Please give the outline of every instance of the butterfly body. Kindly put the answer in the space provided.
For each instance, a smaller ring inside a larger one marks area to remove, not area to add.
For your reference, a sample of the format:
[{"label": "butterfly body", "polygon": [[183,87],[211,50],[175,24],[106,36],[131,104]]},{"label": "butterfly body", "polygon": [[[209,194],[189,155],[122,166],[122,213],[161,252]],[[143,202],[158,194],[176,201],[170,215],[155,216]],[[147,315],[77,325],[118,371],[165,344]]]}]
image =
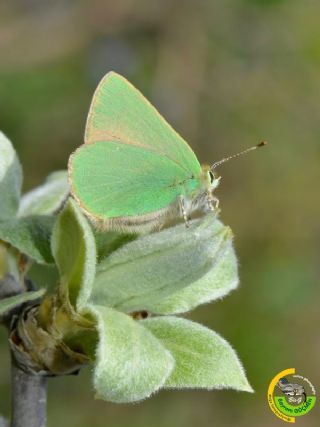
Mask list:
[{"label": "butterfly body", "polygon": [[170,218],[183,217],[186,222],[193,211],[212,209],[215,199],[212,193],[220,181],[213,176],[208,166],[201,167],[194,153],[188,145],[168,124],[136,88],[122,77],[114,73],[108,73],[97,88],[91,106],[86,126],[85,143],[74,152],[69,161],[69,179],[72,195],[92,221],[101,228],[105,229],[129,232],[145,232],[162,227]]}]

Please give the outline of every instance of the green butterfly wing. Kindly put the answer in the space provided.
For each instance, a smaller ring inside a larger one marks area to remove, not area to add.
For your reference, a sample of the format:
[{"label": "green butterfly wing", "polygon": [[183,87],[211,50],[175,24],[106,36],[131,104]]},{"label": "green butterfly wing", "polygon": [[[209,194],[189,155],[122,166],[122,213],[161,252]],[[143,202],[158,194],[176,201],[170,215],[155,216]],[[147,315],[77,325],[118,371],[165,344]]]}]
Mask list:
[{"label": "green butterfly wing", "polygon": [[167,207],[176,200],[179,195],[185,195],[198,187],[198,180],[175,162],[165,156],[139,146],[122,144],[115,141],[102,141],[81,146],[70,158],[69,167],[69,175],[72,193],[78,200],[84,209],[97,218],[109,218],[127,216],[137,216],[156,211]]},{"label": "green butterfly wing", "polygon": [[125,79],[112,71],[104,77],[96,91],[90,109],[86,127],[85,140],[86,144],[82,146],[71,156],[69,164],[69,177],[72,193],[87,212],[96,217],[107,218],[144,215],[167,207],[181,195],[190,195],[199,185],[199,177],[201,173],[201,167],[194,153],[188,145],[170,126],[147,100]]},{"label": "green butterfly wing", "polygon": [[187,143],[180,137],[141,93],[129,82],[123,77],[113,72],[109,72],[102,80],[96,89],[90,109],[87,121],[85,135],[85,143],[91,143],[97,141],[118,141],[125,144],[139,146],[162,154],[175,161],[187,170],[191,171],[195,174],[200,174],[200,165],[194,153]]}]

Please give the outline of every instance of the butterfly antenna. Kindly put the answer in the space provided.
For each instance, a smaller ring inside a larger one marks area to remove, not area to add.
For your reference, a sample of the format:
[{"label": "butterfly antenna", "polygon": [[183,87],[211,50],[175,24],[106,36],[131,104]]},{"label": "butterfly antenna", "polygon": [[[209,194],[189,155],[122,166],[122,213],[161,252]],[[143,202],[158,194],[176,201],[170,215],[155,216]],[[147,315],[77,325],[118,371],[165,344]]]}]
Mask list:
[{"label": "butterfly antenna", "polygon": [[267,143],[266,141],[261,141],[260,143],[256,145],[238,153],[222,159],[221,160],[216,162],[212,165],[210,169],[213,170],[218,166],[230,160],[231,159],[235,158],[247,153],[256,149],[264,146],[268,144]]}]

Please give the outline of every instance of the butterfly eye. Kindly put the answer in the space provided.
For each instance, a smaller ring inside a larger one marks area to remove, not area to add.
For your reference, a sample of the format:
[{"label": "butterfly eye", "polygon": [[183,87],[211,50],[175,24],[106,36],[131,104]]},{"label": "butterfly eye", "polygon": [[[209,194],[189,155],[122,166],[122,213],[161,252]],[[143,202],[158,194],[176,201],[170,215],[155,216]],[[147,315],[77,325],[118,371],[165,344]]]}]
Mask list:
[{"label": "butterfly eye", "polygon": [[210,179],[211,185],[213,183],[214,179],[215,178],[213,173],[210,171],[209,172]]}]

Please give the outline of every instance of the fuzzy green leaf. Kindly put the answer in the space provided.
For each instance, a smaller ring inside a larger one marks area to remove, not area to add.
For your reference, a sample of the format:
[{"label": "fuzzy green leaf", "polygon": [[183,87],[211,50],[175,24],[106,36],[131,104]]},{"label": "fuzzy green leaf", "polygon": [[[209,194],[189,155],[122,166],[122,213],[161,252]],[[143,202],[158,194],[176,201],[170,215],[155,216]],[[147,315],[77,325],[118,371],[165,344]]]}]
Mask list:
[{"label": "fuzzy green leaf", "polygon": [[116,250],[127,243],[136,239],[138,237],[133,234],[126,234],[117,232],[101,231],[97,230],[96,228],[92,227],[95,239],[97,251],[97,257],[99,262],[103,260]]},{"label": "fuzzy green leaf", "polygon": [[11,143],[1,131],[0,134],[0,220],[12,219],[16,215],[18,208],[20,199],[22,180],[22,169],[16,153]]},{"label": "fuzzy green leaf", "polygon": [[50,216],[32,216],[24,218],[7,220],[7,221],[0,221],[0,239],[10,244],[21,252],[39,263],[53,263],[53,259],[50,247],[50,238],[54,222],[54,218]]},{"label": "fuzzy green leaf", "polygon": [[233,248],[231,239],[225,240],[225,246],[221,248],[211,269],[203,276],[198,280],[166,297],[154,301],[149,306],[149,310],[154,313],[163,314],[175,314],[187,312],[199,305],[221,298],[237,287],[239,282],[238,275],[238,269],[236,256]]},{"label": "fuzzy green leaf", "polygon": [[0,240],[0,287],[1,285],[1,281],[8,275],[10,275],[12,279],[8,279],[18,282],[21,278],[21,272],[19,266],[20,252],[15,248]]},{"label": "fuzzy green leaf", "polygon": [[90,293],[95,274],[96,252],[94,237],[90,226],[87,220],[83,215],[75,202],[70,198],[64,208],[58,217],[54,227],[51,244],[52,252],[60,273],[61,286],[60,291],[68,297],[69,297],[71,304],[79,310],[85,303]]},{"label": "fuzzy green leaf", "polygon": [[[230,248],[232,235],[229,228],[224,226],[216,219],[215,215],[208,215],[202,219],[194,221],[189,229],[183,224],[149,235],[141,237],[120,248],[99,264],[95,281],[90,299],[92,303],[107,305],[122,311],[128,312],[143,309],[159,314],[185,310],[224,294],[237,285],[237,272],[234,255]],[[178,304],[174,303],[177,292],[186,291],[186,299]],[[215,272],[215,268],[220,268],[222,258],[226,258],[224,262],[225,269],[230,269],[224,274]],[[203,289],[205,290],[205,296],[198,293]],[[191,291],[187,292],[189,286],[195,286]]]},{"label": "fuzzy green leaf", "polygon": [[37,291],[36,291],[27,292],[17,295],[0,300],[0,315],[4,315],[5,314],[16,307],[27,301],[29,301],[37,299],[44,295],[45,291],[45,289],[41,289]]},{"label": "fuzzy green leaf", "polygon": [[247,380],[242,366],[235,352],[229,344],[216,333],[203,326],[185,319],[170,316],[166,317],[159,317],[147,319],[141,322],[146,327],[157,337],[170,352],[173,356],[175,360],[175,368],[166,383],[166,387],[171,388],[196,388],[215,389],[230,388],[238,390],[251,392],[253,391]]},{"label": "fuzzy green leaf", "polygon": [[140,322],[133,320],[130,316],[105,307],[96,305],[91,307],[91,312],[96,319],[99,336],[99,342],[96,354],[96,362],[94,374],[94,383],[97,398],[119,403],[132,402],[146,398],[163,386],[173,368],[174,363],[171,355],[149,330],[143,327]]},{"label": "fuzzy green leaf", "polygon": [[54,213],[59,209],[69,193],[69,188],[66,171],[58,171],[50,174],[42,185],[25,194],[21,199],[18,215],[20,216],[35,215],[33,214],[42,215],[49,215]]}]

